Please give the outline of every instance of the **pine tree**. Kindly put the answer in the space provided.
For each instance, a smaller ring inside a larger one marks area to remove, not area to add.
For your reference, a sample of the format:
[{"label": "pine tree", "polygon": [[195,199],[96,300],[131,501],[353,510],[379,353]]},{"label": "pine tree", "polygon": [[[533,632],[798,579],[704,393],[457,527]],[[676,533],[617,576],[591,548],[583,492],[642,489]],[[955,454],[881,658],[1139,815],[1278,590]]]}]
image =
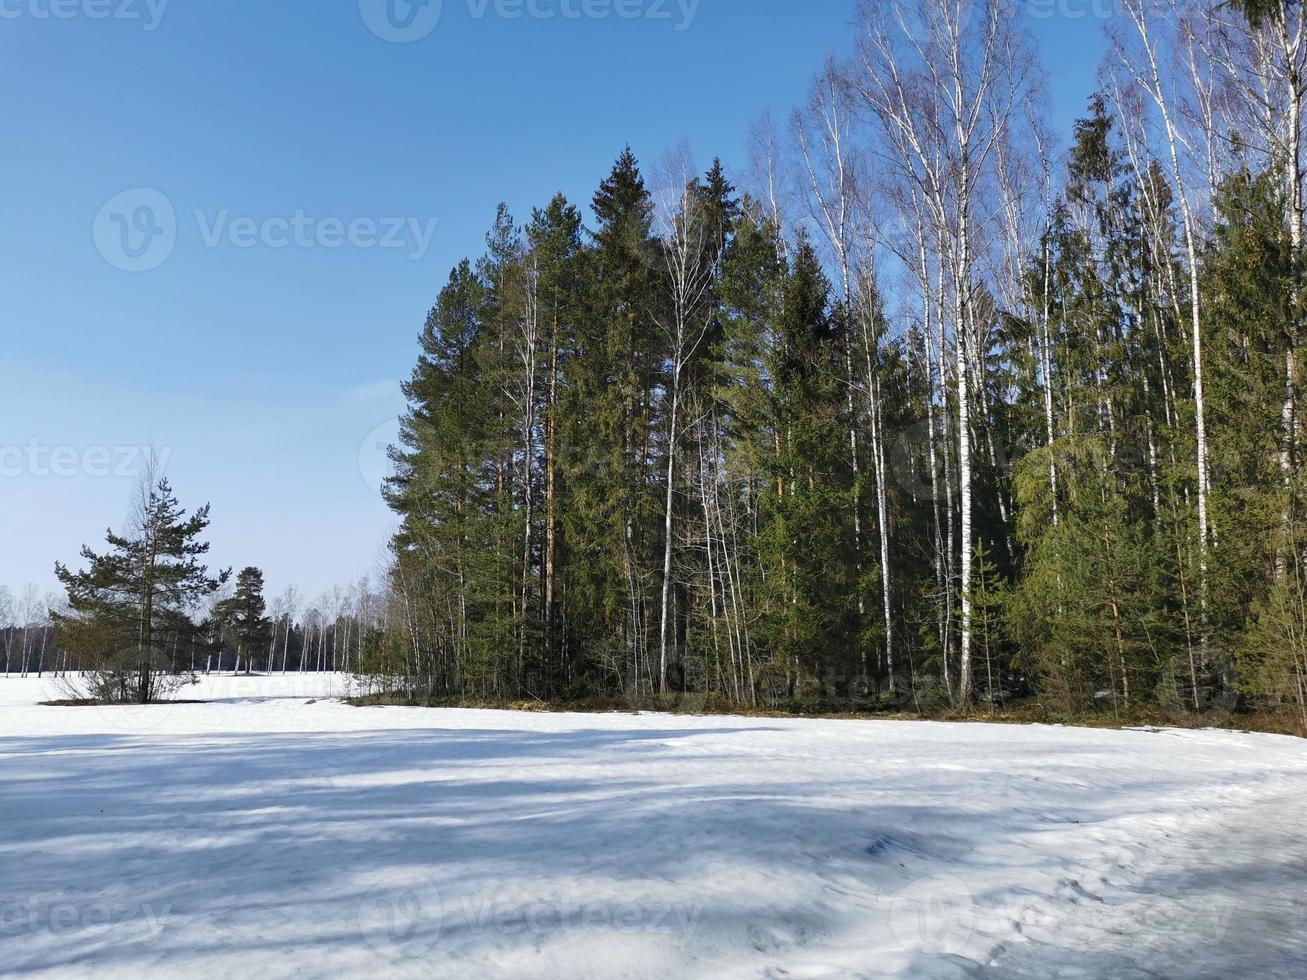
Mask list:
[{"label": "pine tree", "polygon": [[264,594],[264,576],[261,570],[255,567],[247,567],[240,572],[236,580],[234,595],[215,607],[215,615],[236,642],[236,669],[238,673],[243,654],[247,675],[252,672],[254,652],[267,644],[271,635],[272,621],[267,618]]},{"label": "pine tree", "polygon": [[70,613],[53,617],[64,643],[79,652],[91,672],[92,694],[99,699],[146,704],[157,700],[179,685],[180,647],[192,643],[190,612],[229,579],[229,569],[213,577],[201,560],[210,544],[198,540],[209,525],[208,504],[187,517],[166,478],[156,485],[143,487],[131,528],[125,534],[106,533],[109,550],[100,554],[85,546],[80,553],[88,566],[76,572],[57,562],[54,572],[67,592]]},{"label": "pine tree", "polygon": [[542,580],[541,599],[544,638],[542,655],[547,675],[555,664],[559,668],[547,688],[555,694],[565,691],[573,673],[561,628],[562,570],[568,558],[562,531],[562,515],[567,493],[560,461],[563,387],[569,360],[575,354],[583,277],[582,222],[580,212],[558,193],[545,209],[535,209],[527,234],[543,327],[545,350],[543,392],[543,535],[540,576]]}]

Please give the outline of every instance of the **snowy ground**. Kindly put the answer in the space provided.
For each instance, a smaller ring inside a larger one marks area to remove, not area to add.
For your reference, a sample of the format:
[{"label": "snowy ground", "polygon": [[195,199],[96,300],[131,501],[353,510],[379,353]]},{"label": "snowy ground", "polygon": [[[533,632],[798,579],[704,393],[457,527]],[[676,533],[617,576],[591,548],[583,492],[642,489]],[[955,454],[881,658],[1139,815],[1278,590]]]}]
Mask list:
[{"label": "snowy ground", "polygon": [[328,698],[347,683],[339,677],[210,678],[184,695],[213,703],[107,709],[38,707],[52,692],[34,680],[0,680],[0,976],[209,977],[1005,977],[1307,978],[1307,742],[1263,735],[619,715],[595,716],[351,708]]}]

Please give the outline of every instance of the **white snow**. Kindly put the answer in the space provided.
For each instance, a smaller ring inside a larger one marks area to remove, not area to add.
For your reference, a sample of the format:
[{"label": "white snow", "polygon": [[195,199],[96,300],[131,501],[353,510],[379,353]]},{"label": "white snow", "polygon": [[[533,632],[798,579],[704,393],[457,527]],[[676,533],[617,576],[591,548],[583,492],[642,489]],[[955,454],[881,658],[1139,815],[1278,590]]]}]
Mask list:
[{"label": "white snow", "polygon": [[120,708],[53,708],[35,702],[57,695],[47,681],[0,679],[0,975],[30,977],[756,977],[1307,978],[1307,742],[1281,737],[1212,732],[1112,732],[1061,728],[644,715],[562,715],[351,707],[328,698],[345,692],[344,677],[209,678],[182,695],[212,703]]}]

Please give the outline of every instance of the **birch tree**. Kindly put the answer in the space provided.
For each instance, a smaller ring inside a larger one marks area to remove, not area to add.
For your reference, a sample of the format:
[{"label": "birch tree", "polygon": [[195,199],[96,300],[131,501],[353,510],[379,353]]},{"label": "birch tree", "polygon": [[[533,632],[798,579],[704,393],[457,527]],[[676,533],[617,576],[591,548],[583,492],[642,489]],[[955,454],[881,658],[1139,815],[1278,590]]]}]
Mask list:
[{"label": "birch tree", "polygon": [[998,142],[1029,87],[1032,64],[1025,40],[1015,25],[1016,11],[998,0],[927,0],[912,5],[903,0],[868,0],[862,5],[859,90],[880,125],[888,155],[903,178],[915,185],[928,207],[950,271],[957,411],[961,554],[960,559],[961,635],[957,697],[964,704],[973,697],[971,580],[974,551],[973,518],[973,397],[975,251],[976,204]]},{"label": "birch tree", "polygon": [[709,328],[708,309],[720,249],[714,249],[714,240],[723,233],[704,204],[687,149],[683,148],[668,161],[664,181],[661,212],[660,250],[666,278],[667,302],[653,317],[667,339],[666,456],[664,491],[663,555],[660,615],[658,678],[660,694],[668,692],[668,677],[673,566],[676,477],[679,444],[683,433],[682,414],[686,399],[685,387],[691,362],[699,351]]},{"label": "birch tree", "polygon": [[1172,181],[1181,214],[1189,289],[1192,367],[1195,408],[1195,427],[1200,595],[1205,617],[1208,600],[1209,499],[1211,486],[1208,466],[1206,404],[1203,368],[1203,335],[1197,221],[1181,162],[1182,141],[1172,109],[1173,98],[1165,82],[1160,60],[1163,56],[1158,31],[1162,15],[1170,13],[1172,19],[1166,24],[1174,30],[1175,0],[1123,0],[1122,8],[1138,49],[1132,54],[1123,30],[1112,34],[1119,69],[1126,71],[1151,99],[1161,116],[1165,148],[1170,165]]}]

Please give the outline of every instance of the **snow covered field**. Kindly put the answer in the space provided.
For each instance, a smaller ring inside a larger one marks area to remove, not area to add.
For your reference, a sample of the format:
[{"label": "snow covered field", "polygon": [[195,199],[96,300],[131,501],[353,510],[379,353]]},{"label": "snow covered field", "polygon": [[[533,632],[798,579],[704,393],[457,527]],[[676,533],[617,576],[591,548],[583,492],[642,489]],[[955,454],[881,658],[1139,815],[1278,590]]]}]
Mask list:
[{"label": "snow covered field", "polygon": [[183,696],[213,703],[107,709],[38,707],[56,692],[36,680],[0,680],[0,975],[31,977],[726,977],[1307,977],[1307,742],[1265,735],[626,715],[590,716],[352,708],[328,699],[348,684],[342,677],[209,678]]}]

